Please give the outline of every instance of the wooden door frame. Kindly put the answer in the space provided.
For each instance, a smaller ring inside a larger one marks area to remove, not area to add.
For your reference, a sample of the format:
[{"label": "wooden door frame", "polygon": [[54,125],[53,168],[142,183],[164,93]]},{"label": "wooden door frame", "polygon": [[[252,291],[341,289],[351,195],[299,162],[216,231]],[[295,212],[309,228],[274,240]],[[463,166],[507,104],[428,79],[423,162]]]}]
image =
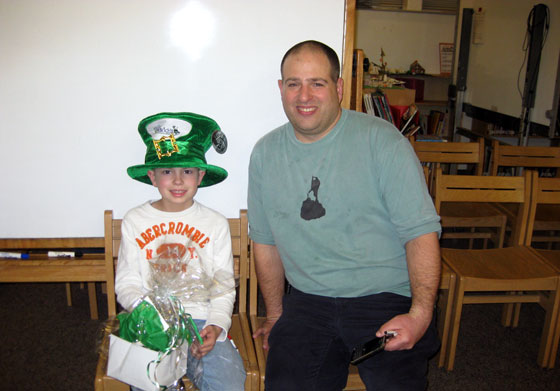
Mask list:
[{"label": "wooden door frame", "polygon": [[343,47],[342,72],[341,76],[344,82],[343,91],[343,97],[341,105],[343,109],[350,109],[352,81],[352,71],[353,55],[355,35],[356,0],[346,0],[345,3],[344,28]]}]

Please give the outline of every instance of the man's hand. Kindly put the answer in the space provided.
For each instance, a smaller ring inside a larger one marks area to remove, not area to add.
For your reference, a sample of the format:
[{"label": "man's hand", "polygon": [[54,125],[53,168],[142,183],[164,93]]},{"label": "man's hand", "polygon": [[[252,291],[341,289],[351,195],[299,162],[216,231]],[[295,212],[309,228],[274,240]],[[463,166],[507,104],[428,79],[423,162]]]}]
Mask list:
[{"label": "man's hand", "polygon": [[263,349],[267,350],[269,349],[268,340],[269,335],[272,328],[279,318],[275,317],[276,318],[267,318],[265,322],[254,332],[253,337],[255,339],[262,336],[263,340]]},{"label": "man's hand", "polygon": [[394,331],[398,334],[386,343],[386,351],[411,349],[422,337],[430,325],[440,277],[441,261],[438,238],[436,233],[429,233],[408,241],[405,245],[412,297],[412,303],[408,313],[395,316],[380,327],[376,334],[379,338],[386,331]]},{"label": "man's hand", "polygon": [[209,325],[203,329],[200,333],[203,343],[201,346],[197,340],[191,346],[191,352],[196,359],[200,359],[211,351],[215,345],[217,339],[222,332],[222,328],[218,326],[213,325]]},{"label": "man's hand", "polygon": [[377,337],[382,337],[385,331],[392,331],[397,332],[395,336],[387,340],[385,350],[389,351],[398,350],[404,350],[411,349],[423,336],[430,324],[432,316],[433,315],[408,313],[395,316],[380,327],[376,334]]}]

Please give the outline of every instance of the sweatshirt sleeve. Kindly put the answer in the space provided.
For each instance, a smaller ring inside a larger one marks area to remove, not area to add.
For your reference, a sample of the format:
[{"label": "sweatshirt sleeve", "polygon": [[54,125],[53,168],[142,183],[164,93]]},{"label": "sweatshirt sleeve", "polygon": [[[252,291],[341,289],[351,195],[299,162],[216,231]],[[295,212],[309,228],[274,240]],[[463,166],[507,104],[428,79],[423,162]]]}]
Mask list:
[{"label": "sweatshirt sleeve", "polygon": [[[228,224],[226,219],[224,218],[214,244],[213,261],[214,280],[217,282],[216,291],[210,299],[210,307],[205,326],[214,325],[221,327],[223,330],[217,341],[224,341],[231,326],[231,319],[236,295],[235,286],[233,258],[231,238]],[[228,293],[223,293],[225,289]]]},{"label": "sweatshirt sleeve", "polygon": [[118,257],[115,280],[115,292],[119,303],[128,311],[132,311],[138,301],[146,292],[143,285],[140,267],[141,255],[137,245],[134,239],[131,225],[124,217],[121,228],[122,236]]}]

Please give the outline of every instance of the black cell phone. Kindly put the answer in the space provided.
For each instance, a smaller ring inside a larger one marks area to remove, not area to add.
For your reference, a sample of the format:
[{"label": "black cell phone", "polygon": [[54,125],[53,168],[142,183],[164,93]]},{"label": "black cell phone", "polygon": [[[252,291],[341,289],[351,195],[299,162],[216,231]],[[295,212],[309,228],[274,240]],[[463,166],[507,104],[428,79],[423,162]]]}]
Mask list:
[{"label": "black cell phone", "polygon": [[379,352],[383,351],[387,340],[397,334],[393,332],[387,332],[381,337],[376,337],[366,342],[355,347],[352,352],[350,364],[356,365],[378,353]]}]

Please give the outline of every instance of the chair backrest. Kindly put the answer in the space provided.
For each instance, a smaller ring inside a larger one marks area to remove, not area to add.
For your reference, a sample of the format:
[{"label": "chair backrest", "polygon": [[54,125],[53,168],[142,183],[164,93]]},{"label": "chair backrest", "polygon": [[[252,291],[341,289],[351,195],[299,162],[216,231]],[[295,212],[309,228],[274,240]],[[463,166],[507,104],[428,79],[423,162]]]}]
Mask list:
[{"label": "chair backrest", "polygon": [[443,164],[475,164],[475,175],[482,175],[484,166],[484,138],[479,138],[478,142],[432,142],[416,141],[411,138],[410,142],[418,158],[423,165],[424,172],[427,182],[428,188],[433,197],[434,187],[435,170]]},{"label": "chair backrest", "polygon": [[476,164],[476,175],[482,175],[484,164],[484,139],[480,138],[477,142],[426,142],[410,140],[418,158],[423,163],[437,163],[439,167],[443,163],[451,164],[454,163]]},{"label": "chair backrest", "polygon": [[107,279],[107,285],[108,315],[110,317],[116,316],[115,280],[115,268],[122,236],[121,235],[121,219],[113,219],[113,214],[112,210],[106,210],[104,213],[105,248],[105,263]]},{"label": "chair backrest", "polygon": [[549,205],[553,204],[560,205],[560,178],[540,178],[535,174],[532,181],[531,203],[529,213],[529,218],[525,241],[526,245],[531,245],[533,236],[534,223],[538,205],[548,204]]},{"label": "chair backrest", "polygon": [[524,146],[517,146],[501,145],[498,140],[494,140],[492,146],[492,153],[490,169],[489,171],[490,175],[497,175],[499,167],[513,167],[536,168],[557,168],[556,176],[560,176],[560,147],[546,147]]},{"label": "chair backrest", "polygon": [[[249,276],[249,258],[248,223],[246,210],[240,210],[240,218],[228,218],[232,245],[232,249],[234,260],[234,275],[239,281],[239,287],[237,295],[238,305],[238,312],[246,313],[247,301],[247,287]],[[114,287],[114,272],[117,261],[119,249],[121,241],[121,219],[113,219],[113,211],[107,210],[104,217],[105,227],[105,261],[107,272],[107,282],[108,310],[109,316],[116,316],[116,303]]]},{"label": "chair backrest", "polygon": [[485,176],[459,175],[443,175],[441,168],[438,168],[436,173],[435,190],[435,200],[434,202],[437,212],[440,213],[442,202],[516,203],[520,205],[516,222],[513,232],[513,243],[516,245],[524,245],[530,205],[531,183],[533,171],[527,169],[523,177]]}]

